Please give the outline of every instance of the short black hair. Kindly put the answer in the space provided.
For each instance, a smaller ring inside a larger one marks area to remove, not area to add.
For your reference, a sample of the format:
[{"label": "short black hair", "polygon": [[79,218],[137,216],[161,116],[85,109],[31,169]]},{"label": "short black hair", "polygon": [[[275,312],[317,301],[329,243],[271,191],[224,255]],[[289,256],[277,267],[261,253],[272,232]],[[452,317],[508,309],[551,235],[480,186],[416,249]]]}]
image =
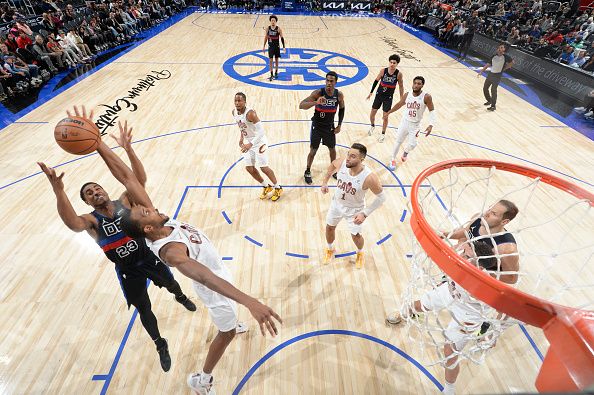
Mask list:
[{"label": "short black hair", "polygon": [[273,16],[272,14],[269,18],[269,21],[272,21],[270,20],[275,19],[278,23],[278,18],[277,16],[273,14]]},{"label": "short black hair", "polygon": [[497,259],[494,255],[493,250],[491,245],[486,242],[481,240],[476,241],[472,242],[472,246],[475,253],[478,259],[477,260],[479,266],[487,270],[493,270],[497,268]]},{"label": "short black hair", "polygon": [[417,80],[421,81],[423,85],[425,84],[425,80],[424,77],[420,76],[416,76],[413,80],[413,83],[416,79]]},{"label": "short black hair", "polygon": [[135,222],[131,217],[131,210],[126,209],[121,217],[120,224],[123,232],[128,236],[132,238],[141,238],[146,236],[139,222]]},{"label": "short black hair", "polygon": [[397,63],[400,63],[400,59],[401,60],[399,55],[395,54],[394,54],[389,57],[389,61],[396,60]]},{"label": "short black hair", "polygon": [[244,101],[247,101],[246,96],[243,92],[237,92],[235,95],[235,96],[239,95],[239,96],[243,97]]},{"label": "short black hair", "polygon": [[367,153],[367,149],[363,144],[357,143],[355,143],[350,147],[357,150],[363,155],[363,158],[365,158]]},{"label": "short black hair", "polygon": [[338,76],[336,72],[332,71],[329,71],[326,75],[326,77],[331,76],[333,76],[337,82],[338,79]]},{"label": "short black hair", "polygon": [[98,183],[94,182],[86,182],[85,185],[84,183],[80,189],[80,196],[84,203],[85,202],[86,204],[86,201],[83,190],[89,185],[94,184],[101,186]]}]

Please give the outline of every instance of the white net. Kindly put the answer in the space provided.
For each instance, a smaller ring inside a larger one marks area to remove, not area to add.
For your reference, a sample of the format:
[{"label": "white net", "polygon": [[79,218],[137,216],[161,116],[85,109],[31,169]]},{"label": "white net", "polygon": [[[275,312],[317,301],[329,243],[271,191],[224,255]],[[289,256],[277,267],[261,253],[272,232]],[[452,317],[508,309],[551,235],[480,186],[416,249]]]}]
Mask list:
[{"label": "white net", "polygon": [[[594,212],[590,201],[579,199],[542,181],[517,174],[492,168],[465,167],[452,167],[436,172],[423,180],[418,195],[418,202],[426,219],[434,231],[443,236],[444,248],[467,258],[467,264],[481,266],[475,260],[477,254],[483,256],[482,264],[490,263],[494,265],[488,269],[482,268],[484,273],[534,296],[563,305],[586,310],[594,310]],[[416,343],[425,363],[429,365],[439,364],[452,367],[466,359],[480,364],[505,329],[519,322],[515,319],[505,316],[481,301],[474,298],[455,283],[431,260],[413,235],[411,280],[402,295],[401,312],[409,338]],[[509,223],[500,224],[504,217],[497,216],[510,210],[500,200],[512,201],[520,211]],[[454,353],[447,357],[443,351],[446,344],[453,345]],[[477,242],[487,243],[489,247],[486,254],[477,248]],[[510,233],[515,240],[515,244],[506,239]]]}]

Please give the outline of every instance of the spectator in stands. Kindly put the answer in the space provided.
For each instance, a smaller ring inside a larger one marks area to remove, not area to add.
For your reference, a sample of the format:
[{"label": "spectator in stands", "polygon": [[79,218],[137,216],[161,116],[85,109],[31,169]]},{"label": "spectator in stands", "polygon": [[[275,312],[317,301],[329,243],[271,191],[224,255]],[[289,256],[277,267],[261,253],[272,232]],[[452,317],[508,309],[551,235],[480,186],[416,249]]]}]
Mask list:
[{"label": "spectator in stands", "polygon": [[547,15],[545,15],[545,17],[541,25],[541,32],[544,33],[548,32],[553,26],[553,21],[551,16]]},{"label": "spectator in stands", "polygon": [[566,45],[563,51],[559,57],[557,58],[557,62],[569,65],[573,63],[574,59],[574,49],[571,45]]},{"label": "spectator in stands", "polygon": [[49,13],[43,13],[42,16],[42,23],[43,29],[44,29],[51,33],[57,33],[58,31],[58,27],[55,23],[53,19],[54,18],[51,18]]},{"label": "spectator in stands", "polygon": [[538,24],[534,24],[528,33],[533,39],[534,40],[538,40],[541,36],[542,35]]},{"label": "spectator in stands", "polygon": [[2,64],[0,64],[0,85],[2,86],[2,90],[4,97],[2,101],[6,100],[6,96],[13,96],[14,94],[13,89],[16,85],[16,81],[12,74],[6,70]]},{"label": "spectator in stands", "polygon": [[56,38],[56,40],[64,51],[67,52],[74,61],[79,64],[83,63],[87,63],[92,59],[83,55],[83,54],[76,45],[67,38],[63,30],[59,30],[59,34]]},{"label": "spectator in stands", "polygon": [[512,45],[516,45],[516,44],[520,39],[520,37],[518,29],[516,27],[512,27],[511,31],[507,37],[506,41],[510,44]]},{"label": "spectator in stands", "polygon": [[[28,50],[24,50],[29,54],[30,58],[27,60],[20,56],[18,53],[9,51],[8,47],[4,44],[0,44],[0,57],[4,58],[8,56],[12,56],[15,58],[15,62],[17,66],[22,68],[26,68],[28,73],[33,77],[37,78],[39,74],[39,68],[36,64],[32,63],[34,61],[33,56]],[[19,52],[23,53],[23,50],[19,50]]]},{"label": "spectator in stands", "polygon": [[54,36],[52,32],[47,38],[47,42],[46,46],[48,50],[54,53],[60,54],[62,61],[66,63],[68,67],[72,68],[76,67],[77,63],[81,63],[77,58],[72,51],[62,47],[58,41],[57,41]]},{"label": "spectator in stands", "polygon": [[[23,32],[28,36],[32,36],[33,34],[32,30],[31,29],[27,23],[23,20],[21,20],[15,19],[13,27],[10,30],[16,38],[17,37],[19,36],[21,32]],[[16,14],[15,17],[16,19]]]},{"label": "spectator in stands", "polygon": [[594,57],[591,56],[587,62],[581,67],[582,69],[583,70],[589,72],[594,72]]},{"label": "spectator in stands", "polygon": [[25,32],[21,31],[19,36],[16,40],[19,49],[20,48],[27,48],[28,46],[33,44],[32,40],[29,38]]},{"label": "spectator in stands", "polygon": [[497,10],[496,10],[494,15],[497,17],[501,18],[505,16],[507,12],[505,9],[505,6],[503,2],[500,2],[498,5]]},{"label": "spectator in stands", "polygon": [[475,33],[479,28],[481,24],[481,20],[478,15],[478,11],[474,10],[471,15],[466,21],[466,29],[462,37],[459,48],[459,54],[458,58],[462,59],[466,59],[467,53],[470,46]]},{"label": "spectator in stands", "polygon": [[579,113],[584,113],[585,118],[590,118],[594,117],[594,90],[591,90],[588,95],[585,99],[584,102],[584,106],[575,108],[574,110]]},{"label": "spectator in stands", "polygon": [[61,19],[63,24],[67,24],[67,23],[75,21],[76,17],[77,17],[74,11],[72,4],[68,4],[66,7]]},{"label": "spectator in stands", "polygon": [[77,47],[84,57],[90,58],[96,55],[91,51],[89,47],[80,36],[75,29],[70,29],[66,36],[69,41]]},{"label": "spectator in stands", "polygon": [[[42,84],[43,81],[36,75],[31,75],[27,67],[22,67],[16,63],[16,59],[15,56],[9,55],[4,58],[4,68],[13,75],[17,75],[18,77],[22,77],[22,80],[29,82],[36,87]],[[37,72],[37,69],[34,70]]]},{"label": "spectator in stands", "polygon": [[581,50],[574,59],[574,61],[569,65],[572,67],[576,68],[580,68],[586,63],[588,59],[586,56],[586,51]]},{"label": "spectator in stands", "polygon": [[35,37],[35,42],[33,46],[33,50],[39,57],[47,65],[51,72],[57,73],[57,70],[53,63],[55,61],[58,65],[58,67],[63,68],[62,58],[61,54],[56,53],[49,51],[45,44],[42,36],[38,34]]},{"label": "spectator in stands", "polygon": [[549,44],[554,45],[559,45],[563,42],[564,38],[562,34],[557,30],[555,30],[550,34],[545,36],[545,39]]},{"label": "spectator in stands", "polygon": [[15,37],[12,33],[8,33],[7,36],[6,40],[3,42],[6,44],[10,51],[16,51],[17,47],[18,49],[18,44]]},{"label": "spectator in stands", "polygon": [[466,23],[465,21],[458,25],[454,28],[453,35],[451,43],[454,48],[457,48],[460,44],[466,31]]}]

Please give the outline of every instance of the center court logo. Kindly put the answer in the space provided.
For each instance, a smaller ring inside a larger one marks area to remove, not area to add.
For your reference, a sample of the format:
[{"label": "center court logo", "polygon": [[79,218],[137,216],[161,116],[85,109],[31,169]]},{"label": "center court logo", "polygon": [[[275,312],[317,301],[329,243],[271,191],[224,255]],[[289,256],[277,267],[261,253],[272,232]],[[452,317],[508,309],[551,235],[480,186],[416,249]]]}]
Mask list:
[{"label": "center court logo", "polygon": [[279,62],[279,76],[277,80],[270,81],[266,80],[269,74],[268,57],[261,49],[236,55],[226,61],[223,66],[224,72],[232,78],[247,84],[270,88],[293,90],[311,90],[324,86],[326,72],[333,70],[339,75],[338,87],[353,84],[367,77],[368,69],[361,61],[349,56],[333,52],[315,49],[297,48],[290,48],[281,53],[281,58]]}]

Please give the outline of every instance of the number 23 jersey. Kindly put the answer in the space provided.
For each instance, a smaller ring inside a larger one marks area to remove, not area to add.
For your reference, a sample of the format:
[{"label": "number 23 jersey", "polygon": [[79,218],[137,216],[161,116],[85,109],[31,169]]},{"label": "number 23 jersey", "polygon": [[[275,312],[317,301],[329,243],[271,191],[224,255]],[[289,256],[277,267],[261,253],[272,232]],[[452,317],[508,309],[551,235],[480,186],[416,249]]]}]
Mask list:
[{"label": "number 23 jersey", "polygon": [[103,251],[109,260],[113,262],[121,269],[125,272],[127,268],[131,268],[145,263],[149,263],[154,265],[158,258],[153,254],[147,245],[144,238],[138,238],[134,239],[129,237],[122,231],[120,223],[122,216],[127,209],[119,200],[112,201],[115,206],[113,218],[106,217],[95,211],[91,213],[98,221],[96,241]]}]

